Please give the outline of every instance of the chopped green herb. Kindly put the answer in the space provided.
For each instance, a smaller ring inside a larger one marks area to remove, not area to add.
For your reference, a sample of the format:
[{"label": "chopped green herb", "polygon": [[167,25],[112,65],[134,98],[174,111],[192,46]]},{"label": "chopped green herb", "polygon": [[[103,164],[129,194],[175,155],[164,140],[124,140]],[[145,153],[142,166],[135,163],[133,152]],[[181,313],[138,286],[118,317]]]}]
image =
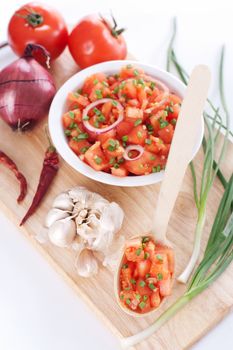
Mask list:
[{"label": "chopped green herb", "polygon": [[69,114],[70,118],[74,119],[75,117],[75,113],[73,111],[69,111]]},{"label": "chopped green herb", "polygon": [[71,131],[67,129],[66,131],[65,129],[65,134],[66,136],[70,136],[71,135]]},{"label": "chopped green herb", "polygon": [[118,86],[114,88],[113,93],[117,94],[119,91],[119,86]]},{"label": "chopped green herb", "polygon": [[105,122],[106,120],[105,116],[102,114],[98,116],[97,119],[99,122]]},{"label": "chopped green herb", "polygon": [[96,78],[93,82],[94,85],[98,84],[99,80],[97,79]]},{"label": "chopped green herb", "polygon": [[123,157],[118,160],[118,164],[121,164],[125,162],[123,161],[125,161]]},{"label": "chopped green herb", "polygon": [[144,80],[141,78],[137,80],[137,84],[140,85],[145,86]]},{"label": "chopped green herb", "polygon": [[103,97],[101,90],[95,90],[95,93],[98,99],[102,99]]},{"label": "chopped green herb", "polygon": [[132,284],[136,284],[136,280],[135,279],[131,279],[130,281]]},{"label": "chopped green herb", "polygon": [[150,87],[153,91],[154,89],[156,84],[153,82],[150,83]]},{"label": "chopped green herb", "polygon": [[126,304],[129,305],[130,305],[131,302],[129,298],[126,299]]},{"label": "chopped green herb", "polygon": [[137,256],[141,256],[140,255],[142,251],[142,248],[138,248],[135,253],[136,253]]},{"label": "chopped green herb", "polygon": [[99,122],[97,120],[94,122],[94,126],[97,128],[99,128]]},{"label": "chopped green herb", "polygon": [[83,155],[86,151],[87,151],[89,147],[82,147],[80,151]]},{"label": "chopped green herb", "polygon": [[113,100],[112,99],[112,103],[115,107],[116,106],[118,105],[117,101]]},{"label": "chopped green herb", "polygon": [[153,167],[152,168],[152,173],[156,173],[157,171],[157,167],[155,166]]},{"label": "chopped green herb", "polygon": [[109,164],[113,165],[115,163],[116,159],[115,157],[111,157],[109,161]]},{"label": "chopped green herb", "polygon": [[157,260],[161,261],[162,263],[163,261],[163,259],[161,255],[159,254],[156,255]]},{"label": "chopped green herb", "polygon": [[150,289],[152,290],[156,289],[155,285],[152,283],[150,283],[149,286]]},{"label": "chopped green herb", "polygon": [[128,291],[132,288],[129,287],[125,287],[127,288],[124,288],[124,290]]},{"label": "chopped green herb", "polygon": [[137,137],[140,138],[142,138],[142,132],[140,131],[137,132]]},{"label": "chopped green herb", "polygon": [[138,70],[136,68],[133,72],[135,76],[138,76],[139,74]]},{"label": "chopped green herb", "polygon": [[88,134],[86,133],[80,133],[77,137],[78,140],[84,140],[88,138]]},{"label": "chopped green herb", "polygon": [[128,264],[123,264],[122,268],[124,269],[128,268]]},{"label": "chopped green herb", "polygon": [[143,301],[147,301],[148,300],[148,296],[146,295],[143,296]]},{"label": "chopped green herb", "polygon": [[151,155],[150,158],[150,160],[155,160],[157,158],[153,155]]},{"label": "chopped green herb", "polygon": [[119,85],[119,89],[123,90],[122,89],[124,88],[126,83],[124,82],[123,82]]},{"label": "chopped green herb", "polygon": [[158,281],[163,280],[163,276],[162,273],[158,273],[157,276]]},{"label": "chopped green herb", "polygon": [[160,127],[161,129],[166,127],[166,125],[167,127],[169,123],[166,121],[161,119],[161,118],[159,119]]},{"label": "chopped green herb", "polygon": [[145,260],[149,258],[150,254],[147,252],[144,253],[144,258]]},{"label": "chopped green herb", "polygon": [[100,116],[102,113],[99,109],[95,107],[96,108],[93,108],[94,113],[98,116]]},{"label": "chopped green herb", "polygon": [[114,166],[115,169],[118,169],[119,168],[119,164],[115,163]]},{"label": "chopped green herb", "polygon": [[125,149],[127,146],[126,142],[123,142],[122,144]]},{"label": "chopped green herb", "polygon": [[142,288],[143,287],[147,284],[143,281],[140,281],[139,284]]},{"label": "chopped green herb", "polygon": [[78,127],[77,123],[73,122],[71,122],[69,126],[70,129],[74,129],[74,128]]},{"label": "chopped green herb", "polygon": [[73,94],[77,99],[80,95],[80,93],[76,92],[74,92]]},{"label": "chopped green herb", "polygon": [[134,126],[137,126],[141,124],[142,123],[142,119],[138,119],[134,122]]},{"label": "chopped green herb", "polygon": [[109,85],[106,81],[102,81],[102,85],[106,87],[110,86]]},{"label": "chopped green herb", "polygon": [[174,117],[171,121],[172,126],[173,125],[176,125],[177,121]]},{"label": "chopped green herb", "polygon": [[148,237],[142,237],[142,243],[146,243],[149,242],[150,238]]},{"label": "chopped green herb", "polygon": [[148,131],[152,131],[153,133],[153,129],[154,130],[152,125],[151,124],[147,124],[146,126]]},{"label": "chopped green herb", "polygon": [[129,136],[125,135],[123,136],[122,137],[122,141],[127,142],[128,141],[128,137]]},{"label": "chopped green herb", "polygon": [[141,295],[140,294],[136,294],[135,297],[138,301],[139,300],[141,299]]},{"label": "chopped green herb", "polygon": [[142,302],[140,302],[139,306],[141,309],[145,308],[146,304],[143,300]]},{"label": "chopped green herb", "polygon": [[108,150],[110,151],[114,151],[118,148],[119,144],[120,143],[116,140],[111,139],[107,142],[109,143]]},{"label": "chopped green herb", "polygon": [[148,278],[152,275],[149,273],[148,273],[144,276],[147,278]]},{"label": "chopped green herb", "polygon": [[84,115],[82,119],[85,121],[90,119],[88,115],[85,115],[85,117]]},{"label": "chopped green herb", "polygon": [[150,139],[146,139],[145,142],[146,144],[151,145],[152,144],[152,140]]},{"label": "chopped green herb", "polygon": [[163,113],[166,118],[168,115],[167,109],[166,111],[165,109]]},{"label": "chopped green herb", "polygon": [[123,300],[124,299],[124,295],[122,295],[124,294],[120,295],[120,299]]},{"label": "chopped green herb", "polygon": [[102,158],[101,158],[97,156],[94,158],[96,164],[100,165],[102,162]]},{"label": "chopped green herb", "polygon": [[161,170],[161,166],[159,164],[157,167],[157,172],[160,172]]}]

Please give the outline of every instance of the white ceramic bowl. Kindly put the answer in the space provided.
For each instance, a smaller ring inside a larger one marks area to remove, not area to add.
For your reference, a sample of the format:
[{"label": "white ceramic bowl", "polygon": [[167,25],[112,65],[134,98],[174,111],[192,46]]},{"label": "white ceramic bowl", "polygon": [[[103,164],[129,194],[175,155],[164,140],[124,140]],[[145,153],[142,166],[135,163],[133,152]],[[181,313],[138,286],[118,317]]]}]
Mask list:
[{"label": "white ceramic bowl", "polygon": [[[164,171],[147,175],[137,176],[117,177],[107,173],[95,171],[95,170],[80,160],[78,156],[69,148],[64,132],[62,124],[62,115],[66,110],[66,100],[69,92],[74,91],[81,87],[86,77],[98,72],[102,72],[109,74],[118,73],[121,67],[128,64],[134,65],[143,69],[147,74],[159,79],[164,82],[170,89],[182,98],[184,97],[186,86],[173,75],[154,66],[142,63],[137,61],[126,60],[120,61],[110,61],[94,65],[83,70],[74,75],[59,89],[54,98],[49,111],[49,130],[54,145],[58,152],[67,163],[76,170],[86,176],[92,179],[106,184],[129,187],[142,186],[156,183],[162,180]],[[201,145],[204,129],[204,123],[202,118],[196,144],[193,150],[192,160],[194,158]]]}]

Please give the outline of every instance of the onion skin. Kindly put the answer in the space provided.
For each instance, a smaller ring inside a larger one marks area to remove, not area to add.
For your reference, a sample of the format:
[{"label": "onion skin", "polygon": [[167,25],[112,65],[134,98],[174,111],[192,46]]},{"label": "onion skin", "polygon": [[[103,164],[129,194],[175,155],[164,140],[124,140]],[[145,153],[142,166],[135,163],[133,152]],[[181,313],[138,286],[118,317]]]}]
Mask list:
[{"label": "onion skin", "polygon": [[25,130],[31,128],[36,122],[47,114],[48,110],[56,91],[51,74],[32,57],[22,57],[15,61],[0,72],[0,116],[13,130],[16,129]]}]

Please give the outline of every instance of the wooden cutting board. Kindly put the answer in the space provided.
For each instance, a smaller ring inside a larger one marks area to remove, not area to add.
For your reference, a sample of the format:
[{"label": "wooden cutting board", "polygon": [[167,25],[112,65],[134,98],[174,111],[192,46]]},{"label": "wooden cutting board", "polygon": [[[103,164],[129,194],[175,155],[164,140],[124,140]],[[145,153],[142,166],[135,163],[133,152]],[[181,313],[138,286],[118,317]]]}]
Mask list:
[{"label": "wooden cutting board", "polygon": [[[116,201],[123,209],[125,213],[125,218],[121,232],[128,237],[136,233],[144,232],[150,228],[150,218],[159,190],[159,184],[138,188],[122,188],[105,185],[91,180],[76,172],[61,160],[61,166],[58,174],[44,201],[34,216],[27,222],[23,228],[19,228],[22,232],[45,257],[48,261],[69,284],[75,289],[77,293],[112,331],[118,337],[129,336],[147,327],[160,314],[183,293],[185,286],[175,283],[173,295],[161,309],[153,316],[135,319],[122,312],[115,301],[113,289],[113,274],[105,268],[100,268],[100,272],[96,277],[88,279],[78,277],[74,268],[75,254],[67,249],[57,248],[51,244],[41,245],[35,238],[35,234],[44,230],[43,223],[46,214],[50,207],[54,197],[62,191],[77,185],[86,186],[89,190],[97,192],[111,201]],[[224,317],[230,310],[233,304],[233,264],[225,273],[207,290],[195,299],[151,337],[134,348],[138,350],[177,350],[189,348]],[[0,148],[14,159],[29,181],[29,191],[27,197],[21,205],[15,204],[19,188],[14,176],[6,169],[0,166],[0,209],[18,226],[20,221],[29,205],[36,189],[47,142],[44,132],[45,119],[34,130],[23,135],[12,132],[7,125],[0,121]],[[169,225],[168,236],[175,249],[176,259],[176,271],[177,275],[183,270],[190,256],[193,243],[196,218],[196,210],[193,199],[191,174],[188,170]],[[53,65],[52,69],[58,88],[78,70],[68,53],[66,53]],[[217,179],[208,201],[208,210],[206,224],[204,230],[203,246],[205,245],[223,190],[220,183]],[[226,160],[223,167],[223,172],[227,179],[233,170],[233,145],[229,143]],[[199,180],[202,161],[202,151],[200,150],[195,160]]]}]

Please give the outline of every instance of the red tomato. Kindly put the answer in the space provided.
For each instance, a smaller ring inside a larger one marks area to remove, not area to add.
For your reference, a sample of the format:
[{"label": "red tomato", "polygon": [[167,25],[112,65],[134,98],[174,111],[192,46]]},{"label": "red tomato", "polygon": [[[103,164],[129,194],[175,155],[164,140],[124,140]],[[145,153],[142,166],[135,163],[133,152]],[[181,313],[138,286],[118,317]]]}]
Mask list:
[{"label": "red tomato", "polygon": [[170,124],[165,127],[159,130],[158,133],[160,137],[164,142],[168,144],[171,143],[173,137],[174,131],[174,129],[172,125]]},{"label": "red tomato", "polygon": [[151,172],[153,166],[155,166],[159,164],[154,165],[155,161],[156,161],[156,157],[153,153],[146,151],[144,151],[144,152],[140,158],[136,160],[129,161],[125,161],[125,166],[128,171],[136,175],[141,175],[146,174]]},{"label": "red tomato", "polygon": [[108,163],[102,150],[100,146],[100,142],[98,141],[90,147],[85,154],[85,159],[90,166],[96,170],[99,171],[106,169],[108,167]]},{"label": "red tomato", "polygon": [[144,279],[140,278],[139,278],[136,283],[136,289],[139,293],[139,294],[143,296],[144,295],[150,295],[152,294],[152,290],[148,287]]},{"label": "red tomato", "polygon": [[163,296],[167,296],[171,295],[172,289],[172,280],[170,276],[167,277],[169,278],[159,281],[158,283],[160,291],[160,295]]},{"label": "red tomato", "polygon": [[137,122],[140,118],[142,121],[143,117],[143,111],[140,109],[136,107],[133,107],[127,106],[125,110],[125,121],[134,123]]},{"label": "red tomato", "polygon": [[106,80],[106,75],[103,73],[96,73],[86,78],[82,89],[82,93],[89,94],[90,94],[93,88],[95,87],[96,83],[101,82]]},{"label": "red tomato", "polygon": [[129,171],[122,166],[120,166],[120,167],[116,169],[117,168],[112,167],[111,170],[112,175],[116,176],[123,177],[127,176],[129,172],[127,172]]},{"label": "red tomato", "polygon": [[109,23],[97,15],[90,15],[83,18],[76,26],[71,33],[68,40],[69,49],[76,63],[82,68],[84,68],[104,61],[125,59],[127,52],[126,44],[123,37],[116,28],[112,28]]},{"label": "red tomato", "polygon": [[109,139],[113,138],[114,140],[116,133],[115,129],[111,129],[113,130],[110,130],[107,132],[100,134],[97,136],[97,140],[101,142],[102,143],[103,143]]},{"label": "red tomato", "polygon": [[137,263],[137,268],[138,276],[143,278],[148,273],[149,273],[151,265],[151,261],[148,259],[144,260],[143,260]]},{"label": "red tomato", "polygon": [[145,141],[148,135],[148,133],[145,125],[138,125],[132,129],[128,135],[128,141],[130,144],[143,145],[145,144]]},{"label": "red tomato", "polygon": [[133,123],[128,122],[124,121],[122,121],[116,128],[117,135],[121,138],[123,137],[121,136],[127,136],[129,132],[130,132],[133,127]]},{"label": "red tomato", "polygon": [[15,13],[11,18],[8,27],[8,41],[12,49],[18,56],[22,56],[26,46],[30,43],[39,44],[45,47],[51,55],[51,59],[56,59],[63,51],[67,45],[68,37],[68,33],[66,25],[61,15],[57,11],[45,4],[33,2],[25,5],[15,12]]},{"label": "red tomato", "polygon": [[87,140],[79,141],[80,142],[75,141],[72,139],[70,140],[69,141],[69,145],[70,147],[77,155],[84,154],[90,146],[90,144]]},{"label": "red tomato", "polygon": [[157,308],[160,304],[161,300],[160,298],[159,291],[158,289],[154,291],[153,292],[151,296],[150,295],[150,299],[151,307],[153,308]]}]

